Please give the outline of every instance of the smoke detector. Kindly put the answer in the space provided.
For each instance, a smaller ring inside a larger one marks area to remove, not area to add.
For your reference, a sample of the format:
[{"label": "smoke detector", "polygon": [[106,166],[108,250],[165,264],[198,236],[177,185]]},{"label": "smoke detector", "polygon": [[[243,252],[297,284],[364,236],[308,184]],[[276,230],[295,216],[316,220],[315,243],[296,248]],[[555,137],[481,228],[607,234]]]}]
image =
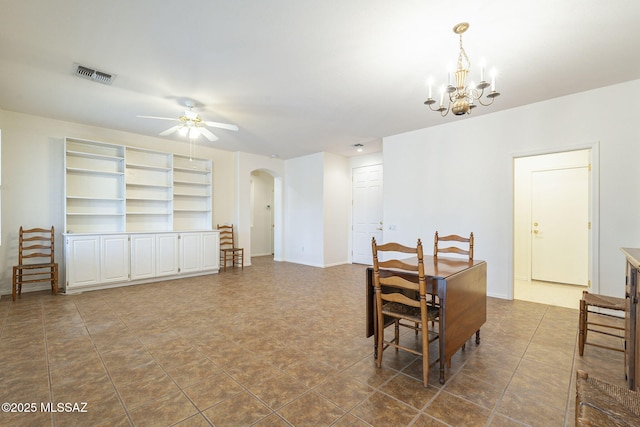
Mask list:
[{"label": "smoke detector", "polygon": [[106,85],[110,85],[114,79],[115,79],[116,75],[96,70],[95,69],[78,64],[74,64],[74,74],[79,77],[97,82]]}]

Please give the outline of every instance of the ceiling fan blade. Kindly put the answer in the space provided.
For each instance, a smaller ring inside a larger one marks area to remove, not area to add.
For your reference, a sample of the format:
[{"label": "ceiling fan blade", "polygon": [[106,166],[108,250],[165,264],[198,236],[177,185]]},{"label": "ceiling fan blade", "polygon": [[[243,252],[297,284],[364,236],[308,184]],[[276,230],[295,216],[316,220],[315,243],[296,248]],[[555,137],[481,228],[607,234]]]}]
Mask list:
[{"label": "ceiling fan blade", "polygon": [[239,129],[237,125],[223,123],[208,121],[203,122],[208,126],[225,129],[234,131],[238,131],[238,129]]},{"label": "ceiling fan blade", "polygon": [[135,117],[142,118],[157,119],[164,120],[177,121],[180,119],[174,118],[159,117],[153,116],[149,116],[139,115]]},{"label": "ceiling fan blade", "polygon": [[209,141],[214,142],[212,141],[217,141],[219,138],[207,129],[204,127],[199,127],[199,130],[203,136],[204,135]]},{"label": "ceiling fan blade", "polygon": [[170,135],[171,134],[177,131],[180,127],[180,125],[176,125],[160,133],[159,135],[164,136]]}]

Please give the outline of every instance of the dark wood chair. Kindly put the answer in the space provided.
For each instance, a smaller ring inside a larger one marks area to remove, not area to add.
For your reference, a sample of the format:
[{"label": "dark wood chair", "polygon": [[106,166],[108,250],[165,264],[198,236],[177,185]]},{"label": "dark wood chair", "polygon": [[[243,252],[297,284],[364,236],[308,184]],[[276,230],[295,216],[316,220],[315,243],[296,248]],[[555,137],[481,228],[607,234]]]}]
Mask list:
[{"label": "dark wood chair", "polygon": [[21,226],[19,230],[18,253],[18,265],[13,266],[12,291],[12,298],[14,302],[17,296],[21,295],[22,287],[25,284],[49,282],[54,295],[58,294],[58,264],[54,261],[55,251],[55,231],[53,226],[49,229],[39,228],[25,229]]},{"label": "dark wood chair", "polygon": [[625,387],[614,385],[589,376],[585,371],[577,370],[576,375],[576,393],[575,426],[600,426],[623,427],[640,426],[640,396],[637,391],[633,391]]},{"label": "dark wood chair", "polygon": [[[579,355],[583,357],[585,344],[617,351],[624,352],[625,329],[624,324],[625,302],[624,298],[613,297],[589,293],[588,291],[583,291],[582,299],[580,300],[579,325]],[[588,332],[592,332],[622,339],[622,345],[617,347],[597,342],[587,342],[587,338]],[[602,309],[620,312],[620,317],[612,313],[600,310]],[[590,315],[595,316],[593,321],[589,319]],[[590,307],[601,309],[597,311]],[[617,333],[610,331],[622,331]]]},{"label": "dark wood chair", "polygon": [[[439,309],[427,305],[426,280],[424,270],[422,242],[418,239],[416,248],[407,247],[397,243],[390,243],[378,245],[373,237],[372,241],[373,263],[373,280],[375,295],[377,330],[377,368],[382,367],[382,357],[384,350],[390,346],[422,357],[423,365],[423,385],[428,387],[429,364],[429,343],[437,339],[438,335],[434,332],[430,332],[427,327],[428,321],[438,318],[439,314]],[[418,350],[400,344],[400,326],[422,331],[420,349]],[[399,259],[390,258],[398,253],[405,254],[414,254],[417,258],[417,264],[410,264]],[[394,324],[394,340],[385,340],[384,331],[387,324],[386,318],[390,318]],[[384,259],[380,261],[379,254]]]},{"label": "dark wood chair", "polygon": [[[446,253],[451,254],[456,254],[466,256],[469,260],[473,260],[474,252],[474,237],[472,232],[469,237],[464,237],[457,235],[452,235],[440,236],[436,230],[434,238],[434,249],[433,253],[436,258],[440,254]],[[448,242],[445,247],[441,242]]]},{"label": "dark wood chair", "polygon": [[[459,235],[452,234],[450,235],[440,236],[437,230],[434,236],[434,246],[433,255],[437,258],[439,254],[449,254],[462,255],[472,262],[474,255],[474,236],[472,231],[468,237],[464,237]],[[437,307],[439,303],[436,296],[432,296],[431,304]],[[476,344],[480,344],[480,332],[479,329],[476,333]],[[466,347],[463,344],[463,349]]]},{"label": "dark wood chair", "polygon": [[221,268],[225,271],[230,260],[232,268],[238,266],[243,269],[244,265],[244,249],[235,246],[234,225],[217,225],[217,228],[220,232],[220,260]]}]

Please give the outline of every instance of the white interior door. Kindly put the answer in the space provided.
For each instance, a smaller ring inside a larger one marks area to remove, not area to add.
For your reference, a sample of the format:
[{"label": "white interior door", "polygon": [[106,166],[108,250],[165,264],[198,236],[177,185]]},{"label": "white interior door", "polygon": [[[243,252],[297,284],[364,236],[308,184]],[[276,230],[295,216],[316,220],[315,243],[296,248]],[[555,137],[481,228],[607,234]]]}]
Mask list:
[{"label": "white interior door", "polygon": [[589,178],[588,166],[532,172],[531,207],[532,211],[531,270],[533,280],[563,283],[588,286],[589,228]]},{"label": "white interior door", "polygon": [[382,239],[383,191],[383,169],[381,164],[353,169],[353,204],[352,211],[353,233],[352,240],[353,244],[352,257],[352,262],[360,264],[372,264],[371,240],[374,236],[379,243]]}]

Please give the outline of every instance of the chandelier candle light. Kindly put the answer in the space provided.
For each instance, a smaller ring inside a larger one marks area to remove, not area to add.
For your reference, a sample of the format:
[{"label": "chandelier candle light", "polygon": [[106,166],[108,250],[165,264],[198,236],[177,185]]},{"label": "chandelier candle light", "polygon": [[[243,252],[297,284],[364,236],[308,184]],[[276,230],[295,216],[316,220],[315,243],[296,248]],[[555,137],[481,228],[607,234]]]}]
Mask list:
[{"label": "chandelier candle light", "polygon": [[[470,61],[462,45],[462,35],[469,27],[468,23],[464,22],[456,25],[453,29],[454,33],[458,34],[460,38],[460,50],[457,63],[457,70],[453,74],[455,78],[455,85],[452,84],[451,73],[448,73],[448,82],[446,87],[443,86],[440,91],[440,100],[439,105],[436,109],[432,106],[437,102],[432,97],[432,84],[430,78],[428,84],[428,98],[424,103],[433,111],[440,112],[441,116],[445,116],[451,111],[456,115],[470,114],[472,109],[476,107],[475,101],[484,106],[489,106],[500,93],[496,91],[495,76],[495,70],[492,71],[491,79],[491,83],[485,82],[484,70],[484,66],[480,66],[480,82],[476,86],[472,81],[468,86],[466,82],[471,66]],[[484,90],[491,87],[483,102]],[[445,107],[445,92],[449,99]]]}]

